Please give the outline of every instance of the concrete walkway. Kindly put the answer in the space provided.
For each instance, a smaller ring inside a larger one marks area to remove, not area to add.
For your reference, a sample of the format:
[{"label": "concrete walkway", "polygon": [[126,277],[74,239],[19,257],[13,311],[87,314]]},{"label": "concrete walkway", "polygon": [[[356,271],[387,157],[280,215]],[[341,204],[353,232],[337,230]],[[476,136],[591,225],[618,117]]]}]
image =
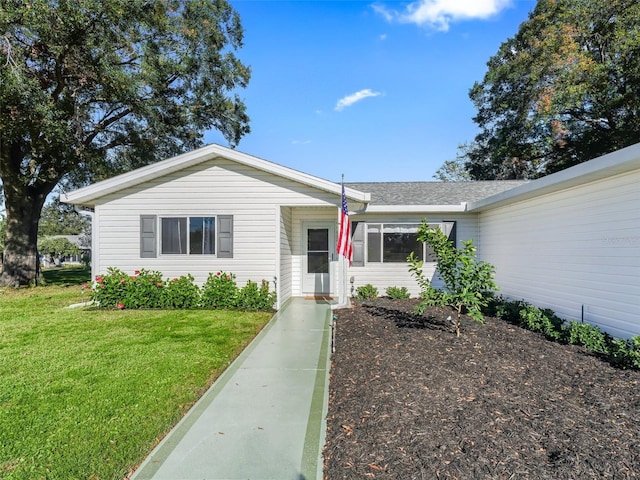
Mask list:
[{"label": "concrete walkway", "polygon": [[162,442],[158,445],[133,476],[132,480],[155,479],[225,479],[322,480],[322,448],[325,440],[329,365],[331,311],[328,303],[296,298],[289,301]]}]

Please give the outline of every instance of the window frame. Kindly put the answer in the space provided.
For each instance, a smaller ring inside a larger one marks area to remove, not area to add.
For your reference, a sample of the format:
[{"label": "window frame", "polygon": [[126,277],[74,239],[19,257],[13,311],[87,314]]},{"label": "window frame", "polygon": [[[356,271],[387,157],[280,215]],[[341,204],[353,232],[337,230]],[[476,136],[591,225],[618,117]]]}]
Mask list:
[{"label": "window frame", "polygon": [[[203,256],[218,257],[218,215],[214,214],[203,214],[183,215],[178,214],[174,215],[158,215],[158,224],[159,256]],[[163,224],[165,219],[186,219],[186,228],[185,253],[164,253],[164,235]],[[191,248],[191,218],[206,219],[212,219],[211,222],[213,226],[213,236],[212,241],[213,249],[213,253],[192,253]]]},{"label": "window frame", "polygon": [[[415,226],[416,233],[422,223],[397,221],[391,221],[389,222],[366,222],[365,226],[364,237],[365,242],[364,246],[365,260],[365,265],[370,264],[382,265],[387,264],[399,264],[404,263],[399,261],[385,261],[384,258],[385,245],[384,238],[385,233],[384,231],[385,225],[398,225]],[[378,234],[380,243],[378,251],[379,249],[380,260],[371,261],[369,258],[370,251],[369,244],[369,227],[377,227],[379,230]],[[427,244],[424,242],[420,242],[422,247],[422,258],[425,264],[435,264],[438,263],[434,260],[426,261],[427,255]],[[444,222],[431,222],[427,224],[431,227],[437,227],[444,231]]]}]

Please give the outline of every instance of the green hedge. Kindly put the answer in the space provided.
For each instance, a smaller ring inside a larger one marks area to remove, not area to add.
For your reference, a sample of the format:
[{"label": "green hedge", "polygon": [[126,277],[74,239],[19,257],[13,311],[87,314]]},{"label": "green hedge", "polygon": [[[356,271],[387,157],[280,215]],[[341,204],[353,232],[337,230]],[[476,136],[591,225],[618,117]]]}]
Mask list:
[{"label": "green hedge", "polygon": [[640,369],[640,336],[635,336],[630,339],[616,339],[596,326],[571,320],[568,324],[549,309],[540,309],[521,300],[509,300],[497,296],[486,308],[485,314],[498,317],[527,329],[540,333],[550,340],[581,346],[590,351],[598,354],[617,367],[625,369]]},{"label": "green hedge", "polygon": [[210,309],[233,309],[267,311],[273,310],[276,302],[276,292],[270,290],[269,282],[263,280],[259,285],[250,279],[244,287],[239,287],[235,280],[235,275],[223,272],[210,273],[205,284],[201,287],[194,283],[194,278],[191,274],[171,279],[163,279],[161,272],[142,269],[136,271],[134,275],[129,275],[119,269],[110,267],[106,274],[97,276],[91,290],[91,298],[100,308],[141,309],[145,308],[154,309],[166,308],[185,309],[201,308]]}]

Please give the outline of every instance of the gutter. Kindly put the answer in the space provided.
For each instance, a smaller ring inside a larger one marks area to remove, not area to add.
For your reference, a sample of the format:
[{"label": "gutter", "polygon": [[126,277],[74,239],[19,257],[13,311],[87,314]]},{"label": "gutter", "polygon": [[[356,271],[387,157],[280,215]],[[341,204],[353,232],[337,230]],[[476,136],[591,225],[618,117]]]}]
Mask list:
[{"label": "gutter", "polygon": [[373,205],[373,206],[366,204],[363,209],[349,211],[349,215],[358,215],[370,213],[431,213],[435,212],[442,213],[463,213],[468,211],[468,206],[467,202],[462,202],[458,205]]}]

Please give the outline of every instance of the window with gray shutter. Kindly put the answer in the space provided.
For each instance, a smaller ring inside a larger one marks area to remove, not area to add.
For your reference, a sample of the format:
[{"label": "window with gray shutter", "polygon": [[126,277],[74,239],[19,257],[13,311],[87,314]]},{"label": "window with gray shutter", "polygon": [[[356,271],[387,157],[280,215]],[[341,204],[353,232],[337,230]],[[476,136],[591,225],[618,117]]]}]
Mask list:
[{"label": "window with gray shutter", "polygon": [[218,249],[217,258],[233,258],[233,215],[218,215],[218,230],[217,235]]},{"label": "window with gray shutter", "polygon": [[443,221],[443,230],[454,247],[457,248],[456,227],[456,221]]},{"label": "window with gray shutter", "polygon": [[365,261],[364,238],[365,222],[352,222],[352,245],[353,251],[352,266],[356,266],[363,267]]},{"label": "window with gray shutter", "polygon": [[157,255],[157,237],[156,233],[157,223],[155,215],[140,215],[140,258],[155,258]]}]

